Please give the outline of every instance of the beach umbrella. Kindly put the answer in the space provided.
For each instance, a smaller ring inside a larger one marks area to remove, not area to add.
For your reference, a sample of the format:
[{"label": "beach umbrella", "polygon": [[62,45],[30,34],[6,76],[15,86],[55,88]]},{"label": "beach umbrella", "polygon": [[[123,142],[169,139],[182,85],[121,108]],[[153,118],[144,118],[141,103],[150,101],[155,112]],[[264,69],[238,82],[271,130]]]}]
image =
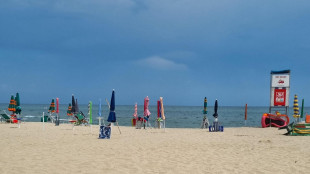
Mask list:
[{"label": "beach umbrella", "polygon": [[102,116],[101,111],[102,113],[101,109],[102,111],[101,106],[101,99],[99,99],[99,103],[98,116],[101,117]]},{"label": "beach umbrella", "polygon": [[161,116],[164,121],[165,119],[164,110],[163,101],[163,97],[160,97],[160,101],[161,105],[160,110],[161,108]]},{"label": "beach umbrella", "polygon": [[301,112],[300,118],[303,118],[304,112],[304,99],[302,99],[302,103]]},{"label": "beach umbrella", "polygon": [[147,96],[144,100],[144,116],[146,117],[151,115],[151,114],[148,108],[149,106],[149,97]]},{"label": "beach umbrella", "polygon": [[71,110],[72,114],[75,114],[76,112],[76,105],[74,95],[72,95],[72,109]]},{"label": "beach umbrella", "polygon": [[137,118],[138,117],[137,108],[137,103],[135,103],[135,105],[133,117]]},{"label": "beach umbrella", "polygon": [[161,108],[160,102],[161,101],[157,100],[157,118],[161,118],[161,111],[160,106]]},{"label": "beach umbrella", "polygon": [[160,122],[163,121],[161,117],[161,103],[159,99],[157,102],[157,121],[156,119],[158,127],[159,128],[161,128],[161,126]]},{"label": "beach umbrella", "polygon": [[110,112],[108,118],[108,120],[106,121],[111,122],[116,122],[115,106],[115,92],[113,89],[112,93],[110,105]]},{"label": "beach umbrella", "polygon": [[16,102],[13,95],[11,95],[11,99],[8,107],[8,111],[12,111],[14,114],[16,110]]},{"label": "beach umbrella", "polygon": [[295,93],[294,99],[294,103],[293,107],[294,111],[293,117],[296,119],[300,117],[299,112],[298,98],[296,94]]},{"label": "beach umbrella", "polygon": [[92,123],[92,103],[93,102],[89,101],[88,108],[89,122],[91,125]]},{"label": "beach umbrella", "polygon": [[59,111],[59,98],[56,98],[56,112],[58,115]]},{"label": "beach umbrella", "polygon": [[55,111],[55,103],[53,98],[48,111],[50,113],[54,113]]},{"label": "beach umbrella", "polygon": [[216,99],[214,107],[214,115],[213,113],[214,118],[217,118],[218,116],[217,109],[218,111],[218,103],[217,99]]},{"label": "beach umbrella", "polygon": [[76,98],[75,107],[75,113],[78,114],[79,112],[78,100]]},{"label": "beach umbrella", "polygon": [[157,102],[157,118],[161,118],[161,109],[160,111],[161,105],[159,99]]},{"label": "beach umbrella", "polygon": [[[98,113],[99,125],[101,125],[101,120],[102,112],[101,103],[101,99],[99,99],[99,102]],[[104,123],[104,120],[103,121]]]},{"label": "beach umbrella", "polygon": [[21,111],[20,100],[19,93],[16,93],[15,102],[16,100],[16,114],[21,114],[21,113],[22,109]]},{"label": "beach umbrella", "polygon": [[59,126],[59,98],[56,98],[56,114],[57,114],[55,122],[55,126]]},{"label": "beach umbrella", "polygon": [[72,110],[72,106],[70,102],[67,110],[67,116],[72,116],[73,115]]},{"label": "beach umbrella", "polygon": [[207,98],[205,96],[204,101],[204,105],[203,114],[207,114]]}]

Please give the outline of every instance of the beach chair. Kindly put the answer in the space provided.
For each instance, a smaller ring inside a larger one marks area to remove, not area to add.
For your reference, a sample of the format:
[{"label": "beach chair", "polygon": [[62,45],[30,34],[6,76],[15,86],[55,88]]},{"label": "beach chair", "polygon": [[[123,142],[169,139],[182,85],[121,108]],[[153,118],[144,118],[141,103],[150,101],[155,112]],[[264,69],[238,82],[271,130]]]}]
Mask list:
[{"label": "beach chair", "polygon": [[287,131],[288,132],[283,135],[290,135],[291,134],[293,130],[293,125],[296,123],[294,122],[291,123],[285,126],[277,128],[279,129],[277,130],[286,129]]},{"label": "beach chair", "polygon": [[9,123],[13,123],[13,119],[10,119],[12,118],[8,115],[4,113],[5,114],[1,114],[2,118],[1,117],[1,121],[4,120],[4,122]]},{"label": "beach chair", "polygon": [[87,122],[85,115],[84,116],[83,112],[80,111],[77,115],[75,115],[76,120],[75,125],[79,125],[84,124],[84,125],[88,124],[88,120]]}]

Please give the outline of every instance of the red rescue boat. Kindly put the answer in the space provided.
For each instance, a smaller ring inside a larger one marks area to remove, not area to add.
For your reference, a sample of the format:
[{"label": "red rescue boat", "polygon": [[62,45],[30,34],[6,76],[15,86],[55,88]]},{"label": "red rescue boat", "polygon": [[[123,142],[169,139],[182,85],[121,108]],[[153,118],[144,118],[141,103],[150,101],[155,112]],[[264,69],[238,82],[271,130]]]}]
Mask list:
[{"label": "red rescue boat", "polygon": [[283,127],[288,125],[289,123],[289,117],[287,115],[276,113],[278,114],[274,114],[264,113],[262,116],[261,123],[263,128],[268,127]]}]

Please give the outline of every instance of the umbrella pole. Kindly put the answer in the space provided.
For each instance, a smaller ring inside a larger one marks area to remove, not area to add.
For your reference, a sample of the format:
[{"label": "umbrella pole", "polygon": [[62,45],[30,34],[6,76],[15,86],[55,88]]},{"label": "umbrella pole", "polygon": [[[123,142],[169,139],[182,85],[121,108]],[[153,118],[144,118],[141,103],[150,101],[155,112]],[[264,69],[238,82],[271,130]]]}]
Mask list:
[{"label": "umbrella pole", "polygon": [[44,111],[42,117],[43,122],[42,125],[42,129],[45,130],[44,119]]},{"label": "umbrella pole", "polygon": [[247,103],[245,106],[245,125],[246,127],[247,115]]},{"label": "umbrella pole", "polygon": [[16,114],[16,118],[18,122],[18,128],[20,128],[21,121],[20,114]]},{"label": "umbrella pole", "polygon": [[120,130],[118,122],[116,122],[116,123],[118,127],[118,129],[121,135],[121,130]]},{"label": "umbrella pole", "polygon": [[302,99],[302,105],[300,117],[302,120],[304,113],[304,99]]},{"label": "umbrella pole", "polygon": [[165,131],[165,119],[164,121],[164,133]]}]

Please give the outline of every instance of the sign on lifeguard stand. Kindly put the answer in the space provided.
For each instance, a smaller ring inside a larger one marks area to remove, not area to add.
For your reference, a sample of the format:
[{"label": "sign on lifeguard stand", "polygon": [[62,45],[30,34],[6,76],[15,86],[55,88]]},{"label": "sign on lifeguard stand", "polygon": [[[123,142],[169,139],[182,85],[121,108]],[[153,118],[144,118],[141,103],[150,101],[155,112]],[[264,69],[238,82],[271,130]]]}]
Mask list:
[{"label": "sign on lifeguard stand", "polygon": [[271,71],[271,86],[270,95],[271,99],[270,100],[270,105],[269,112],[270,114],[272,109],[276,109],[278,111],[282,109],[285,109],[286,115],[288,114],[289,102],[290,79],[290,70],[285,70],[281,71]]}]

